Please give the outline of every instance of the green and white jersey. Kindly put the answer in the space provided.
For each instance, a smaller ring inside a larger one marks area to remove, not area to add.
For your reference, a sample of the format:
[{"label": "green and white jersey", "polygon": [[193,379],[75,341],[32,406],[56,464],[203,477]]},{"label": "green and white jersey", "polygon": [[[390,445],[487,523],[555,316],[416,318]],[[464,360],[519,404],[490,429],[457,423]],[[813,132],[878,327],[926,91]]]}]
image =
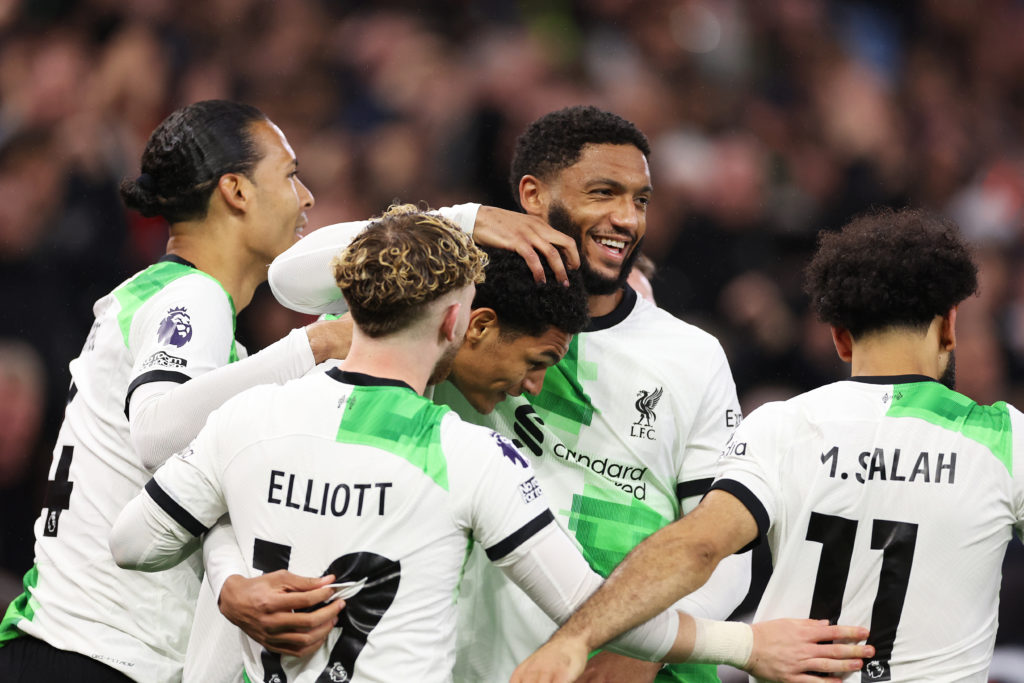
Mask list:
[{"label": "green and white jersey", "polygon": [[[741,418],[734,385],[722,346],[710,335],[666,313],[628,289],[619,307],[607,316],[594,319],[586,331],[575,336],[565,357],[547,372],[541,394],[507,398],[488,416],[477,414],[449,382],[435,390],[435,400],[451,405],[461,416],[509,436],[532,463],[555,516],[596,572],[606,577],[628,551],[653,532],[675,520],[695,506],[713,480],[719,453]],[[520,590],[474,552],[469,560],[460,595],[456,679],[467,683],[507,680],[516,666],[552,635],[556,627]],[[714,596],[698,594],[679,606],[703,617],[725,619],[745,596],[749,586],[749,558],[734,558],[748,562],[740,580]],[[657,680],[717,681],[715,666],[686,664],[665,668]]]},{"label": "green and white jersey", "polygon": [[784,402],[765,404],[746,419],[723,454],[720,474],[713,487],[733,494],[748,507],[772,550],[775,570],[756,614],[757,620],[785,617],[807,617],[867,626],[877,655],[858,672],[845,675],[846,681],[986,681],[996,631],[1001,562],[1014,530],[1024,531],[1024,436],[1021,412],[1005,403],[983,406],[923,376],[859,377],[827,385]]},{"label": "green and white jersey", "polygon": [[[334,369],[277,386],[256,387],[237,396],[215,411],[193,444],[162,467],[145,489],[152,500],[184,530],[198,536],[229,510],[235,535],[251,576],[286,568],[303,576],[334,574],[337,582],[357,582],[363,587],[351,597],[324,646],[306,658],[282,657],[264,652],[256,642],[244,638],[243,654],[247,680],[298,683],[319,680],[362,682],[450,681],[454,658],[455,598],[461,568],[472,538],[479,542],[493,562],[527,551],[547,533],[559,533],[530,466],[508,440],[487,429],[465,423],[452,411],[416,394],[407,384]],[[142,536],[166,534],[145,525]]]},{"label": "green and white jersey", "polygon": [[126,409],[131,392],[147,382],[182,382],[237,359],[244,351],[234,341],[235,314],[232,299],[217,281],[176,257],[167,257],[131,278],[94,304],[95,321],[80,355],[70,365],[72,380],[67,408],[54,453],[44,506],[35,526],[35,564],[24,578],[25,592],[11,603],[0,627],[0,644],[26,633],[61,649],[82,653],[147,683],[178,680],[187,639],[187,626],[199,584],[200,560],[199,556],[170,571],[153,575],[119,569],[112,560],[108,546],[109,529],[124,505],[136,495],[151,477],[132,448]]}]

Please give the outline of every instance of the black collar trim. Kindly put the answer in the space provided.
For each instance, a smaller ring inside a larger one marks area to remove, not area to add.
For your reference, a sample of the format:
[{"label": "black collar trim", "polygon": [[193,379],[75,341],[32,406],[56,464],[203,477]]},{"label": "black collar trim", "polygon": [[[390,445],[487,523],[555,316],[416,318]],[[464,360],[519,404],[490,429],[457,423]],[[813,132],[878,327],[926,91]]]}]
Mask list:
[{"label": "black collar trim", "polygon": [[931,377],[915,374],[908,374],[904,375],[880,376],[857,376],[848,378],[848,380],[862,383],[883,385],[890,384],[903,384],[921,382],[937,382],[937,380]]},{"label": "black collar trim", "polygon": [[407,388],[414,391],[411,386],[406,383],[399,380],[375,377],[367,374],[362,373],[345,371],[335,367],[327,371],[326,374],[333,379],[342,383],[359,386],[385,386]]},{"label": "black collar trim", "polygon": [[171,262],[186,266],[195,269],[197,269],[194,264],[184,259],[179,256],[172,254],[165,254],[156,262]]},{"label": "black collar trim", "polygon": [[632,311],[637,301],[638,295],[628,284],[623,287],[623,297],[620,302],[613,311],[603,316],[592,318],[584,331],[587,332],[594,332],[610,328],[624,321]]}]

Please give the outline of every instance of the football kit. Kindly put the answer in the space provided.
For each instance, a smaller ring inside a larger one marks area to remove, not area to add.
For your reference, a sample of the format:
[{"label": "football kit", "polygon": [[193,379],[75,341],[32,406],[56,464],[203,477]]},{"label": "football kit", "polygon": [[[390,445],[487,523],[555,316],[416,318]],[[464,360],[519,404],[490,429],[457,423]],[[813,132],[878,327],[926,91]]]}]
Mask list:
[{"label": "football kit", "polygon": [[[278,386],[259,387],[242,393],[214,413],[194,443],[163,466],[116,524],[111,547],[134,558],[138,566],[159,566],[230,510],[234,534],[251,575],[283,569],[310,576],[332,573],[347,591],[346,606],[323,647],[303,658],[274,656],[246,637],[241,639],[246,681],[449,681],[454,658],[455,600],[461,567],[472,540],[480,544],[489,560],[513,570],[544,541],[561,541],[551,567],[576,563],[575,573],[540,597],[562,619],[600,583],[555,523],[529,463],[508,441],[493,431],[463,422],[452,411],[421,396],[403,382],[335,369]],[[663,655],[675,636],[677,620],[665,612],[641,639],[651,656]],[[527,583],[535,590],[551,574],[544,570]]]},{"label": "football kit", "polygon": [[[140,404],[137,396],[149,391],[158,405],[162,393],[246,356],[234,339],[235,311],[231,297],[216,280],[176,256],[167,256],[102,297],[94,307],[95,321],[79,357],[70,363],[72,379],[66,412],[54,453],[44,505],[35,525],[35,563],[24,578],[25,591],[10,604],[0,627],[0,645],[26,633],[61,650],[79,652],[145,683],[179,680],[193,607],[202,571],[199,555],[157,576],[122,570],[114,564],[107,544],[111,525],[124,505],[135,496],[152,475],[134,445],[135,411],[153,407]],[[298,330],[277,345],[234,367],[261,368],[259,356],[273,360],[270,370],[220,389],[229,396],[235,385],[299,375],[314,363],[304,331]],[[206,414],[193,421],[192,411],[204,411],[199,401],[187,400],[188,406],[173,408],[162,426],[186,444],[198,431]],[[209,400],[215,400],[216,391],[203,390]],[[196,380],[197,389],[211,386]],[[158,463],[164,456],[147,458]]]},{"label": "football kit", "polygon": [[[719,453],[741,418],[734,385],[722,347],[711,335],[679,320],[627,289],[620,305],[611,314],[592,320],[587,330],[575,336],[565,357],[547,372],[541,394],[505,398],[489,416],[476,413],[451,383],[437,386],[434,399],[452,406],[463,418],[490,427],[514,440],[536,471],[555,516],[596,572],[605,576],[644,538],[693,509],[712,482]],[[456,680],[469,682],[507,680],[517,664],[539,647],[558,627],[476,552],[470,556],[460,593]],[[678,603],[677,608],[697,616],[724,620],[747,594],[750,568],[749,555],[730,558],[702,590]],[[685,663],[664,667],[657,680],[717,681],[715,666]]]},{"label": "football kit", "polygon": [[772,551],[775,569],[754,618],[805,617],[866,626],[877,654],[860,671],[845,675],[845,681],[985,681],[993,650],[1002,558],[1014,532],[1024,530],[1024,447],[1022,414],[1008,404],[981,405],[929,378],[919,376],[859,377],[830,384],[784,402],[765,404],[745,420],[724,452],[720,474],[713,487],[733,494],[748,508]]}]

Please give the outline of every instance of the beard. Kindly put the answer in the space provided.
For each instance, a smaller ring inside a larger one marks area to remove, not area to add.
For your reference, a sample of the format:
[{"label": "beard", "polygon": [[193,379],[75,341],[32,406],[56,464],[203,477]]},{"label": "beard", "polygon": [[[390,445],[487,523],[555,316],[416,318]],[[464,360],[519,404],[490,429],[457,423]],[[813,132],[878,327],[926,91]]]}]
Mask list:
[{"label": "beard", "polygon": [[453,367],[455,358],[464,338],[460,337],[457,344],[453,342],[436,363],[427,382],[427,386],[434,386],[446,380],[450,374]]},{"label": "beard", "polygon": [[938,381],[951,390],[955,390],[955,376],[956,372],[955,361],[955,351],[950,351],[946,367]]},{"label": "beard", "polygon": [[565,206],[559,202],[552,202],[549,208],[547,221],[551,227],[571,237],[575,240],[581,262],[580,271],[585,289],[589,295],[604,295],[611,294],[623,288],[634,263],[639,255],[642,239],[635,244],[631,252],[626,256],[616,277],[609,277],[594,270],[588,262],[582,242],[582,227],[573,220]]}]

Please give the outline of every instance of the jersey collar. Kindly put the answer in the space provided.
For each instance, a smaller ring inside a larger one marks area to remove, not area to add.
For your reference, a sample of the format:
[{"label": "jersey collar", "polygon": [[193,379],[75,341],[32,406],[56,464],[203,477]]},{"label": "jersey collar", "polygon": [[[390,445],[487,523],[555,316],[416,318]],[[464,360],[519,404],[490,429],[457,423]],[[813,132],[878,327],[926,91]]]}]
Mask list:
[{"label": "jersey collar", "polygon": [[905,375],[879,376],[856,376],[845,379],[852,381],[870,384],[888,385],[889,384],[904,384],[920,382],[937,382],[938,380],[927,376],[915,374],[909,374]]},{"label": "jersey collar", "polygon": [[186,266],[191,268],[196,269],[196,266],[192,263],[181,257],[173,254],[165,254],[156,262],[171,262]]},{"label": "jersey collar", "polygon": [[620,323],[626,319],[633,309],[637,301],[638,294],[627,283],[624,287],[624,295],[619,303],[614,310],[603,316],[592,318],[583,332],[594,332],[610,328]]},{"label": "jersey collar", "polygon": [[325,373],[333,379],[339,382],[351,385],[360,386],[385,386],[407,388],[414,391],[411,386],[404,382],[392,379],[375,377],[364,373],[352,372],[345,371],[335,366]]}]

